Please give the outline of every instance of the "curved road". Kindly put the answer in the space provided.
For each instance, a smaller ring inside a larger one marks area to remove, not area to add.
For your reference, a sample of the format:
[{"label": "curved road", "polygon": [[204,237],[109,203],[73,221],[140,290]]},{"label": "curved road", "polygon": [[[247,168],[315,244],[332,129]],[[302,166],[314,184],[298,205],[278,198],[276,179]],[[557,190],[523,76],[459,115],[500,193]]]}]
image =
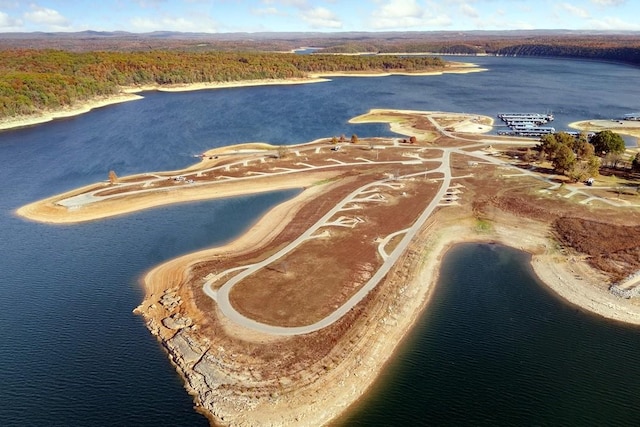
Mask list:
[{"label": "curved road", "polygon": [[[440,166],[428,173],[443,173],[444,177],[440,188],[429,204],[410,228],[406,232],[401,241],[371,278],[348,300],[328,316],[312,324],[298,327],[282,327],[265,324],[244,316],[232,307],[229,298],[229,294],[233,286],[248,276],[272,263],[288,253],[309,238],[344,206],[365,189],[389,181],[388,179],[368,184],[354,191],[344,199],[301,235],[284,248],[261,262],[251,265],[228,281],[218,291],[211,289],[212,280],[208,281],[203,287],[204,292],[216,301],[220,309],[225,316],[239,325],[269,334],[289,336],[310,333],[326,327],[337,321],[363,299],[371,290],[375,288],[401,256],[415,236],[443,198],[451,182],[450,159],[451,152],[456,150],[449,148],[443,148],[443,154]],[[419,174],[424,176],[424,171]]]}]

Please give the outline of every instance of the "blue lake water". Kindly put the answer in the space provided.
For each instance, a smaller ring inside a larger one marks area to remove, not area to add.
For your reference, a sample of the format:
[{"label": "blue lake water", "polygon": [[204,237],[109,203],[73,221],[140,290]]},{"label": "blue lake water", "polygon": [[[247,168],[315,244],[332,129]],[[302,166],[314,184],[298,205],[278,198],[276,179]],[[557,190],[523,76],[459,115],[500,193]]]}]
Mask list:
[{"label": "blue lake water", "polygon": [[636,362],[633,354],[640,345],[640,329],[598,319],[562,302],[537,280],[529,264],[529,255],[513,249],[489,244],[463,244],[452,249],[443,260],[440,279],[427,309],[394,361],[387,368],[367,400],[341,422],[344,426],[386,426],[391,424],[409,426],[474,426],[533,425],[636,426],[639,414],[636,397],[640,391],[640,370],[628,368]]},{"label": "blue lake water", "polygon": [[[340,78],[328,83],[293,86],[275,86],[178,93],[147,92],[143,100],[106,107],[87,114],[25,129],[0,132],[0,248],[2,272],[0,294],[0,426],[49,425],[155,425],[206,425],[205,419],[193,411],[192,402],[162,350],[140,320],[131,313],[143,297],[138,280],[145,271],[166,259],[234,238],[271,207],[296,193],[286,192],[226,200],[171,206],[86,224],[57,226],[28,222],[16,217],[12,212],[25,203],[106,178],[111,168],[121,176],[138,172],[179,169],[194,162],[193,155],[213,147],[251,141],[290,144],[341,134],[365,136],[392,135],[384,124],[349,125],[346,120],[374,108],[422,109],[490,114],[507,111],[554,111],[556,129],[576,120],[617,117],[640,109],[640,74],[637,68],[618,64],[550,59],[506,58],[472,58],[490,71],[484,73],[422,77]],[[625,374],[636,380],[639,370],[630,362],[640,348],[636,329],[620,327],[621,333],[599,332],[602,321],[564,321],[547,324],[549,339],[561,340],[577,328],[592,331],[572,360],[576,365],[597,356],[603,365],[625,362]],[[591,389],[598,401],[613,402],[630,395],[628,389],[618,390],[619,378],[609,379],[608,371],[592,369],[580,373],[582,391]],[[405,388],[403,403],[387,405],[386,420],[402,419],[414,390]],[[428,323],[415,334],[432,333],[440,347],[438,322]],[[542,418],[541,424],[571,424],[573,409],[563,418]],[[607,343],[610,352],[590,352],[603,335],[611,336]],[[557,375],[548,362],[540,367],[541,379]],[[494,414],[496,406],[477,404],[474,413]],[[545,343],[524,341],[515,343],[536,352]],[[384,384],[394,384],[399,375],[387,374]],[[581,393],[580,404],[598,406]],[[633,404],[623,410],[637,418]],[[474,269],[460,260],[461,271]],[[575,390],[568,388],[567,401]]]}]

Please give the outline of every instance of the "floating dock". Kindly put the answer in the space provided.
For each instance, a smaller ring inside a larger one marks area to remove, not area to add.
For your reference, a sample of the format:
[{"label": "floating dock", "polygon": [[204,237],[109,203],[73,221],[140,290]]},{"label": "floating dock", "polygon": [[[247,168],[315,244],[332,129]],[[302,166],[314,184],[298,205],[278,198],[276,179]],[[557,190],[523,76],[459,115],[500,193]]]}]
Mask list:
[{"label": "floating dock", "polygon": [[497,115],[500,119],[508,123],[508,122],[516,120],[524,120],[533,121],[541,123],[546,123],[554,120],[553,114],[547,113],[501,113]]},{"label": "floating dock", "polygon": [[501,135],[522,136],[529,137],[536,137],[557,132],[555,128],[547,126],[541,126],[551,121],[555,120],[553,114],[547,113],[501,113],[497,116],[512,130],[508,131],[499,131],[498,134]]}]

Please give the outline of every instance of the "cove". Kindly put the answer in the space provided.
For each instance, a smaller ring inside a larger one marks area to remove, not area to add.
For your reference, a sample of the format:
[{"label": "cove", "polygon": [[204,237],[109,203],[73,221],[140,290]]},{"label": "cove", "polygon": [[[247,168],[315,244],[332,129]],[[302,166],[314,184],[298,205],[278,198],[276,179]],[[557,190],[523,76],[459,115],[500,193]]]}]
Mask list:
[{"label": "cove", "polygon": [[[619,64],[543,58],[474,57],[472,61],[491,71],[476,74],[415,77],[339,78],[318,85],[256,87],[181,93],[147,92],[143,100],[106,107],[84,115],[27,128],[0,132],[0,176],[4,190],[0,199],[2,274],[0,281],[0,365],[0,426],[36,425],[63,426],[127,425],[180,426],[208,425],[205,419],[193,411],[193,403],[165,354],[139,318],[130,312],[141,302],[140,275],[162,261],[236,237],[266,210],[293,195],[178,205],[82,225],[54,226],[23,221],[12,213],[18,206],[106,178],[111,168],[120,175],[178,169],[193,163],[197,154],[213,147],[251,141],[292,144],[334,135],[393,136],[385,124],[347,124],[348,119],[374,108],[390,108],[469,112],[491,115],[506,111],[554,111],[557,130],[573,121],[594,118],[605,119],[636,111],[640,92],[640,74],[637,67]],[[566,379],[570,372],[563,366],[556,369],[563,376],[554,387],[566,387],[571,393],[560,393],[532,411],[559,413],[569,407],[565,400],[595,393],[596,397],[574,403],[585,416],[543,417],[539,424],[606,420],[606,424],[636,424],[637,410],[633,405],[638,374],[633,362],[640,347],[638,330],[612,326],[603,333],[603,321],[582,315],[561,339],[575,340],[557,360],[575,369],[575,353],[591,355],[593,365],[575,377],[590,372],[597,377],[576,384]],[[497,380],[492,391],[468,389],[481,382],[467,382],[465,394],[445,393],[451,371],[442,376],[444,383],[433,386],[434,398],[417,395],[412,385],[436,381],[430,377],[422,378],[432,366],[454,368],[449,361],[463,354],[455,348],[438,359],[430,355],[431,366],[402,355],[423,336],[434,331],[436,303],[449,286],[443,284],[437,288],[425,316],[382,377],[378,390],[390,388],[400,377],[399,366],[407,362],[416,369],[407,372],[409,386],[399,389],[400,397],[379,410],[388,418],[372,419],[367,411],[349,424],[452,424],[463,419],[466,424],[482,424],[487,412],[496,420],[498,411],[477,412],[471,405],[466,413],[455,416],[455,411],[473,404],[468,395],[491,395],[498,405]],[[441,324],[458,325],[449,302],[439,310]],[[451,344],[431,335],[425,351],[442,351]],[[516,412],[512,419],[505,414],[496,424],[532,420]],[[524,350],[506,346],[518,364]],[[460,267],[466,276],[484,277],[470,267]],[[489,365],[484,370],[507,369],[507,363],[497,367]],[[550,363],[540,355],[530,363]],[[536,284],[531,284],[537,295],[546,292]],[[612,343],[608,333],[624,335]],[[480,350],[476,347],[470,357],[479,358]],[[537,349],[549,343],[528,343]],[[538,336],[526,330],[530,341]],[[523,282],[513,288],[523,292]],[[500,306],[490,299],[492,310]],[[571,316],[581,315],[566,307]],[[585,384],[583,394],[575,390]]]},{"label": "cove", "polygon": [[594,317],[560,300],[537,279],[530,266],[530,255],[500,245],[471,243],[454,246],[445,256],[437,285],[424,313],[366,399],[338,423],[346,426],[503,425],[635,425],[640,415],[640,410],[634,403],[634,397],[640,393],[640,370],[630,350],[640,344],[639,329]]}]

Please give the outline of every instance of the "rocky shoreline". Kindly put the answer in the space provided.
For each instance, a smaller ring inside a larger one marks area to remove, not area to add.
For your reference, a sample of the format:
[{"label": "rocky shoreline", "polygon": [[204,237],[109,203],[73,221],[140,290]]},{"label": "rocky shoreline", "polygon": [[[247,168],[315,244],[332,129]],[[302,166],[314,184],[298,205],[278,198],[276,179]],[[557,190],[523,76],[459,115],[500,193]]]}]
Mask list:
[{"label": "rocky shoreline", "polygon": [[[289,347],[297,345],[298,341],[264,336],[225,323],[224,319],[216,318],[215,333],[204,335],[197,321],[186,315],[189,310],[181,296],[184,290],[177,287],[168,288],[147,298],[136,311],[145,317],[148,328],[160,341],[185,382],[185,387],[194,398],[197,409],[208,417],[212,423],[232,426],[255,425],[289,426],[324,425],[336,419],[358,400],[364,397],[422,311],[428,308],[428,301],[438,277],[439,262],[449,248],[458,243],[469,242],[488,242],[505,244],[533,254],[535,271],[553,272],[540,277],[550,288],[570,302],[581,303],[573,298],[571,285],[578,281],[580,292],[587,286],[606,300],[607,291],[599,288],[598,276],[577,276],[575,268],[567,269],[568,259],[550,252],[551,245],[546,225],[531,222],[527,228],[517,224],[519,219],[513,217],[513,224],[497,224],[491,233],[477,232],[471,220],[448,223],[438,214],[438,233],[424,231],[378,289],[338,324],[304,339],[320,341],[333,338],[327,352],[317,357],[299,361],[295,366],[283,366],[280,360],[268,360],[253,352],[257,345],[273,345],[285,351],[281,355],[285,358]],[[584,274],[592,271],[583,264],[579,272]],[[629,305],[638,315],[637,307]]]}]

